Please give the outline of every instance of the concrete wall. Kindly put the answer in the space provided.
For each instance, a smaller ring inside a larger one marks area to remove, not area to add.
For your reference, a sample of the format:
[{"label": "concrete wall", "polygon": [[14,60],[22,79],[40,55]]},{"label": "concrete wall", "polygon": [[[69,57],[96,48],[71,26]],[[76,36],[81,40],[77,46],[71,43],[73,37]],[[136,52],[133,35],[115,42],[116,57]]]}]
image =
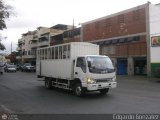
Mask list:
[{"label": "concrete wall", "polygon": [[[150,17],[149,15],[150,19],[150,50],[151,56],[150,54],[151,64],[151,75],[155,77],[159,75],[160,76],[160,51],[159,53],[160,49],[160,4],[155,5],[151,4],[150,5],[149,7],[150,13],[149,12]],[[157,40],[155,40],[159,43],[155,44],[154,45],[154,41],[153,43],[154,36]],[[158,39],[159,37],[159,41]],[[159,73],[157,73],[158,71]]]}]

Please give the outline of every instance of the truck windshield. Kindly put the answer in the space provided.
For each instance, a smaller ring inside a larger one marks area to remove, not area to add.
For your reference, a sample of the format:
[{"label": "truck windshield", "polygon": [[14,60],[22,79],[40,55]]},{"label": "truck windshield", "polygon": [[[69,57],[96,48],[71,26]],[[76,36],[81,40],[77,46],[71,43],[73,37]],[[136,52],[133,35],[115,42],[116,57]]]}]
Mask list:
[{"label": "truck windshield", "polygon": [[90,73],[103,74],[115,72],[114,66],[113,66],[112,62],[109,57],[105,56],[107,57],[101,56],[102,57],[98,56],[90,56],[86,58],[88,59],[87,60],[89,71]]}]

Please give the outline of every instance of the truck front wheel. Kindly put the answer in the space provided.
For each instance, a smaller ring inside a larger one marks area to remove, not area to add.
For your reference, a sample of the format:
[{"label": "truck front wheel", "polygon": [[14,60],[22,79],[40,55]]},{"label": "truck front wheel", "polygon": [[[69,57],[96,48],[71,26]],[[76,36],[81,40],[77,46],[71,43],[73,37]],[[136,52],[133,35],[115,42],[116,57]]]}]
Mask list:
[{"label": "truck front wheel", "polygon": [[104,95],[108,93],[109,89],[110,88],[105,88],[107,89],[103,89],[99,90],[102,95]]},{"label": "truck front wheel", "polygon": [[79,97],[84,96],[85,92],[82,87],[80,83],[77,83],[75,86],[74,90],[75,94],[75,95]]},{"label": "truck front wheel", "polygon": [[52,82],[50,78],[45,78],[45,86],[47,89],[51,89],[52,87]]}]

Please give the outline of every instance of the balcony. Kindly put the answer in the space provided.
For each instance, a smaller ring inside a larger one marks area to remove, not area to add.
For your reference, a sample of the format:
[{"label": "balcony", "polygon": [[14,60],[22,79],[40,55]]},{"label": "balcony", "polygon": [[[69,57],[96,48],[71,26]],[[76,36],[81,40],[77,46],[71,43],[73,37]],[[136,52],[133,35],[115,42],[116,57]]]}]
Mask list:
[{"label": "balcony", "polygon": [[37,48],[38,47],[38,43],[33,43],[29,45],[31,46],[29,47],[33,48]]},{"label": "balcony", "polygon": [[16,59],[20,60],[21,58],[22,60],[22,56],[16,56]]},{"label": "balcony", "polygon": [[42,41],[38,43],[39,48],[40,47],[43,46],[48,46],[49,45],[49,41]]}]

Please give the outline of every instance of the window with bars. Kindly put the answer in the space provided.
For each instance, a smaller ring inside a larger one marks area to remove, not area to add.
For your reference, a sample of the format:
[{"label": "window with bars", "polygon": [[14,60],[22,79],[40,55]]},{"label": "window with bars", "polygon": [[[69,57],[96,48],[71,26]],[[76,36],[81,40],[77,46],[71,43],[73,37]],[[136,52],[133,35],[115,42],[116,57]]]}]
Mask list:
[{"label": "window with bars", "polygon": [[134,12],[133,10],[133,21],[141,20],[140,19],[140,14],[139,10],[135,10]]},{"label": "window with bars", "polygon": [[69,59],[70,57],[70,45],[64,45],[62,46],[56,46],[48,48],[42,48],[38,50],[37,55],[37,59],[42,59],[40,60],[49,59]]},{"label": "window with bars", "polygon": [[119,15],[118,18],[118,24],[124,23],[124,15]]},{"label": "window with bars", "polygon": [[108,18],[108,20],[107,18],[105,22],[106,26],[107,27],[111,27],[112,26],[111,19],[112,18]]},{"label": "window with bars", "polygon": [[100,22],[95,22],[95,28],[98,29],[100,28]]}]

